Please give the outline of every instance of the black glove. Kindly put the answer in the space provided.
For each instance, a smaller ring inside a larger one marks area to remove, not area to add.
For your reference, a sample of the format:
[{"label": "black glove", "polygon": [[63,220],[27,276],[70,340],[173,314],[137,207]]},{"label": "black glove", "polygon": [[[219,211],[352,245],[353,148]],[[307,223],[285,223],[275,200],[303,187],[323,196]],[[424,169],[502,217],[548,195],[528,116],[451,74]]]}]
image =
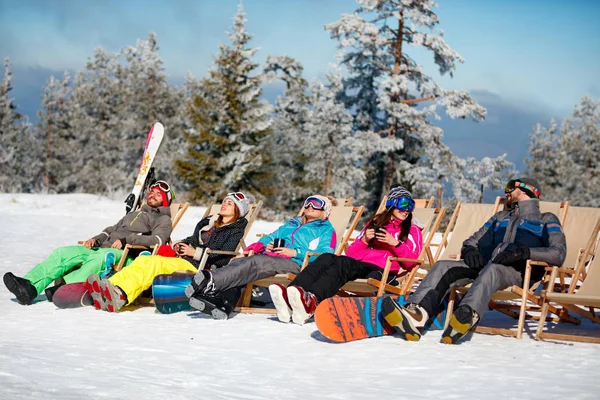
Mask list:
[{"label": "black glove", "polygon": [[518,263],[518,262],[528,260],[530,257],[530,251],[529,247],[518,245],[511,243],[502,251],[496,255],[492,261],[492,263],[505,265],[508,266],[512,266]]},{"label": "black glove", "polygon": [[465,246],[462,251],[462,258],[467,265],[471,268],[478,269],[482,268],[484,266],[485,262],[479,250],[472,246]]}]

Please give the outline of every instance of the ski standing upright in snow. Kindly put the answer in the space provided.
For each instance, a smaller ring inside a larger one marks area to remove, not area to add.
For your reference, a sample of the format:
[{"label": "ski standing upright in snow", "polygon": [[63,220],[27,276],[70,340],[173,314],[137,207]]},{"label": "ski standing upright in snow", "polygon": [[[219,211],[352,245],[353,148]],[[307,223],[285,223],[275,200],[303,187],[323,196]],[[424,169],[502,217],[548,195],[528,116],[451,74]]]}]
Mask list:
[{"label": "ski standing upright in snow", "polygon": [[161,143],[164,135],[164,127],[160,122],[156,122],[151,129],[148,135],[138,174],[132,191],[125,201],[126,205],[126,213],[137,209],[141,204],[141,200],[145,191],[154,182],[154,169],[151,167]]}]

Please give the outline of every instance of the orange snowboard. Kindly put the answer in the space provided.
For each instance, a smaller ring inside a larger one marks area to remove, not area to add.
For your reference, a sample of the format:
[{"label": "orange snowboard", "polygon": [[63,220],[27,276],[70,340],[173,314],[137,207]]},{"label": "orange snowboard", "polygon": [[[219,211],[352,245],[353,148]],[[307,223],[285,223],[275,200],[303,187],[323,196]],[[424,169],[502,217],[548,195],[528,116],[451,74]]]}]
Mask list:
[{"label": "orange snowboard", "polygon": [[[388,335],[394,333],[394,329],[387,324],[381,315],[381,304],[383,297],[334,297],[322,301],[317,308],[314,315],[315,322],[321,334],[331,340],[337,342],[347,342],[367,338]],[[397,302],[399,296],[391,296]]]}]

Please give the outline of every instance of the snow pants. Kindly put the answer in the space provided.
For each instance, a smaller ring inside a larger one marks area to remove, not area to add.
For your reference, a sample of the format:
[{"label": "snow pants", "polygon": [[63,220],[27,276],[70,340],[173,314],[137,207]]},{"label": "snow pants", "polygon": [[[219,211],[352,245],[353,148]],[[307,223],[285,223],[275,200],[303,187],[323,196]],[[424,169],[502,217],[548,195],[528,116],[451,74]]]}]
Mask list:
[{"label": "snow pants", "polygon": [[117,286],[123,290],[127,296],[128,304],[132,303],[145,290],[151,287],[154,277],[161,274],[171,274],[180,271],[186,271],[197,272],[197,269],[189,262],[181,258],[156,256],[139,256],[126,268],[119,271],[113,276],[109,280],[113,285]]},{"label": "snow pants", "polygon": [[[374,264],[362,262],[346,256],[337,256],[333,254],[322,254],[313,262],[300,272],[294,280],[289,284],[300,286],[306,291],[313,293],[319,302],[336,294],[341,287],[348,282],[357,279],[370,277],[381,280],[383,270]],[[387,282],[394,280],[395,276],[392,273]]]},{"label": "snow pants", "polygon": [[[57,248],[50,254],[48,258],[37,265],[24,276],[36,288],[38,295],[54,280],[58,278],[63,277],[66,283],[84,282],[90,274],[99,274],[104,269],[104,260],[106,253],[111,252],[115,254],[116,259],[115,263],[118,263],[124,251],[110,248],[98,248],[93,250],[80,245]],[[81,267],[65,275],[72,268],[81,264]],[[131,264],[132,259],[128,257],[126,261],[125,265]]]},{"label": "snow pants", "polygon": [[481,317],[488,308],[488,304],[494,292],[507,288],[513,285],[522,285],[522,277],[520,272],[511,267],[500,264],[488,263],[482,270],[470,268],[462,261],[437,261],[410,299],[410,303],[415,303],[423,307],[431,317],[438,312],[442,301],[452,288],[459,287],[473,282],[472,286],[459,304],[468,305]]},{"label": "snow pants", "polygon": [[281,273],[296,273],[300,272],[300,265],[286,258],[258,254],[251,256],[232,260],[229,264],[225,266],[212,271],[212,275],[216,293],[224,292],[228,289],[238,287],[259,279],[261,279]]}]

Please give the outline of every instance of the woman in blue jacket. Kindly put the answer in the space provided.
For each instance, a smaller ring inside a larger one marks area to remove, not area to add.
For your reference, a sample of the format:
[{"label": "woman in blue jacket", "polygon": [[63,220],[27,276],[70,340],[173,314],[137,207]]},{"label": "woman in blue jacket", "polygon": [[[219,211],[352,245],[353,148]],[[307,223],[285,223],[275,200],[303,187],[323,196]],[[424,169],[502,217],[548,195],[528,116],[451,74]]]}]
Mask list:
[{"label": "woman in blue jacket", "polygon": [[[191,284],[186,289],[186,294],[190,300],[191,306],[212,316],[219,319],[227,319],[229,314],[234,308],[243,286],[248,283],[280,273],[299,273],[306,253],[310,251],[318,253],[333,253],[336,245],[336,236],[334,228],[328,219],[331,211],[331,201],[325,197],[316,195],[307,198],[304,203],[304,216],[292,218],[274,232],[263,237],[257,242],[247,247],[247,251],[254,251],[254,255],[242,258],[235,259],[226,266],[214,271],[200,270],[195,276]],[[284,240],[284,246],[274,247],[275,239]],[[311,261],[316,258],[311,256]]]}]

